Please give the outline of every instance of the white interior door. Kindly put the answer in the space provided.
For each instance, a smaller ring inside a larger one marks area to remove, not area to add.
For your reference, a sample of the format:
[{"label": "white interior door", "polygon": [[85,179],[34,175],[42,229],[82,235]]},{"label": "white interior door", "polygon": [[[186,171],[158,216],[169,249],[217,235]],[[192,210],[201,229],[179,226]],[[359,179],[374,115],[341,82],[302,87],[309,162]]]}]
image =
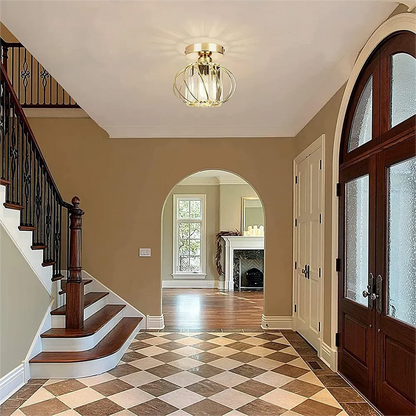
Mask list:
[{"label": "white interior door", "polygon": [[295,159],[295,220],[294,237],[295,241],[294,248],[295,266],[294,280],[295,296],[295,329],[319,352],[320,341],[321,317],[322,257],[323,209],[322,205],[323,177],[322,162],[323,158],[323,148],[321,144],[318,148],[316,142],[312,146],[311,153],[307,152]]}]

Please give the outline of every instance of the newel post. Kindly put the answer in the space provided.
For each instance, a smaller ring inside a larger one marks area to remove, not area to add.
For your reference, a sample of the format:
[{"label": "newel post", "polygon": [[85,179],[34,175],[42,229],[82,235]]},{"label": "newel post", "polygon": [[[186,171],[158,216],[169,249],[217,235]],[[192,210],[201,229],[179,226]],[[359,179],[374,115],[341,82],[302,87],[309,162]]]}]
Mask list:
[{"label": "newel post", "polygon": [[70,222],[69,231],[70,235],[69,264],[68,268],[69,272],[66,289],[66,328],[71,329],[79,329],[83,327],[84,323],[84,286],[82,280],[82,264],[81,260],[82,248],[82,217],[84,214],[83,210],[79,208],[80,199],[75,196],[72,200],[73,207],[69,209],[70,211]]}]

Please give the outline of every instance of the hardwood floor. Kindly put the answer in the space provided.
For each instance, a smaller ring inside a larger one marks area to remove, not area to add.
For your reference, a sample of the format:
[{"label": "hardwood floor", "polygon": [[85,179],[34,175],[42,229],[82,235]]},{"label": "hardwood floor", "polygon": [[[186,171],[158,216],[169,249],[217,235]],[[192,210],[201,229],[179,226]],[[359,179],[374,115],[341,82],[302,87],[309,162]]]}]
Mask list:
[{"label": "hardwood floor", "polygon": [[263,291],[226,292],[222,292],[216,289],[163,289],[162,308],[165,321],[165,330],[260,330],[261,319],[263,310]]}]

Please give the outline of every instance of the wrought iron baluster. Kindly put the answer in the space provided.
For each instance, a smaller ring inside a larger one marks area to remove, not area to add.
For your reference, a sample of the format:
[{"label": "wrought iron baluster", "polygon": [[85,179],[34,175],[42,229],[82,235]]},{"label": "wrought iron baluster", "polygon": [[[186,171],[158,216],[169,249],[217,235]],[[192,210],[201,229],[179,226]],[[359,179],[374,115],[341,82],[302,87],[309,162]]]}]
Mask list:
[{"label": "wrought iron baluster", "polygon": [[23,105],[27,103],[27,89],[29,80],[31,76],[31,72],[30,72],[27,60],[27,51],[28,50],[24,49],[24,60],[22,65],[22,69],[20,73],[20,77],[21,77],[24,90],[24,101],[20,96],[20,101]]},{"label": "wrought iron baluster", "polygon": [[47,177],[46,179],[45,177],[45,187],[46,205],[45,228],[45,243],[47,247],[46,250],[46,257],[48,261],[51,260],[51,240],[50,242],[51,230],[52,218],[51,213],[52,215],[51,206],[51,201],[50,188]]},{"label": "wrought iron baluster", "polygon": [[48,82],[49,77],[50,79],[50,75],[47,70],[43,67],[41,68],[43,68],[41,72],[40,71],[40,76],[42,80],[43,94],[43,104],[46,104],[46,89]]},{"label": "wrought iron baluster", "polygon": [[11,140],[9,148],[9,165],[10,163],[9,170],[10,168],[9,175],[10,181],[11,183],[9,187],[11,188],[8,202],[15,203],[16,183],[15,185],[17,163],[16,162],[18,154],[18,151],[16,147],[16,122],[15,107],[12,103],[12,114],[11,118],[12,126],[11,136]]},{"label": "wrought iron baluster", "polygon": [[22,189],[24,189],[24,200],[22,196],[22,198],[25,202],[25,225],[28,226],[30,225],[30,216],[31,206],[30,202],[31,180],[30,158],[29,149],[28,134],[26,131],[25,138],[25,160],[24,164],[23,183]]},{"label": "wrought iron baluster", "polygon": [[20,136],[21,132],[20,119],[20,115],[21,114],[17,113],[15,123],[16,121],[16,153],[17,151],[16,158],[16,190],[15,199],[17,204],[19,204],[20,190],[20,153],[21,155],[20,148]]},{"label": "wrought iron baluster", "polygon": [[36,243],[40,244],[42,242],[40,241],[41,235],[41,223],[40,221],[42,213],[42,196],[41,189],[40,166],[40,162],[38,158],[36,156],[36,192],[35,203],[36,207],[35,211],[36,221]]}]

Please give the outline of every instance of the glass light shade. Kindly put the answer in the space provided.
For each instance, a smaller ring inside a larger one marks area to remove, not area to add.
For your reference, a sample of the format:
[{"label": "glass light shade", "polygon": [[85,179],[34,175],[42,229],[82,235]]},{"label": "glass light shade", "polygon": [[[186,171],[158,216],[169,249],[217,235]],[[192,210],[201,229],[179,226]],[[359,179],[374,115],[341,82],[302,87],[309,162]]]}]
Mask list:
[{"label": "glass light shade", "polygon": [[228,101],[234,93],[236,88],[236,82],[232,73],[226,68],[216,63],[207,61],[203,62],[200,61],[190,64],[178,72],[175,78],[173,89],[175,94],[178,98],[189,106],[198,107],[217,107]]}]

